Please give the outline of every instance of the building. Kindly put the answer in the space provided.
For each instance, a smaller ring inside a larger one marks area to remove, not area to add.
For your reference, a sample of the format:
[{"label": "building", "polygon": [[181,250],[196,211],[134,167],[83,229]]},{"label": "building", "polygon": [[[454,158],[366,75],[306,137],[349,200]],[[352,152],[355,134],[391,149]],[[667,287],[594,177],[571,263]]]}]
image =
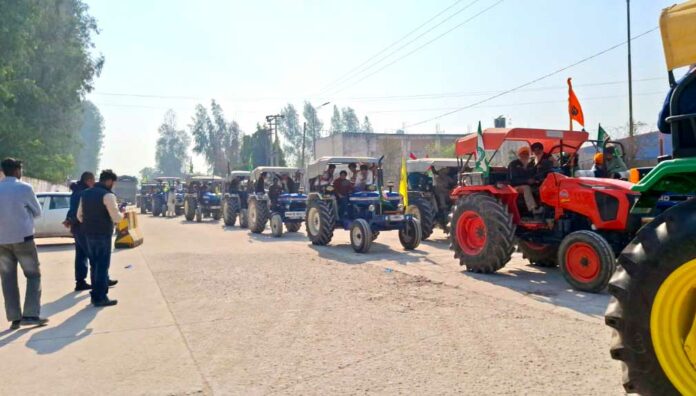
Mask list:
[{"label": "building", "polygon": [[431,157],[453,156],[455,141],[466,134],[398,134],[376,133],[341,133],[318,139],[316,143],[316,150],[314,157],[318,158],[324,156],[361,156],[378,157],[385,156],[384,167],[385,181],[391,181],[398,182],[401,158],[408,157],[411,153],[418,158]]}]

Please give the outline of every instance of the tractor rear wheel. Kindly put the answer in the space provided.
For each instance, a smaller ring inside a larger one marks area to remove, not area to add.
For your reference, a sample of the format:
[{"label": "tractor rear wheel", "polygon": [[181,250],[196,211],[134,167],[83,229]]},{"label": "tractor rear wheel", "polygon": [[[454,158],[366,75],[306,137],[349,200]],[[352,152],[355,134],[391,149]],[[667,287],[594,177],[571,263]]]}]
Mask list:
[{"label": "tractor rear wheel", "polygon": [[320,200],[313,200],[308,204],[306,220],[306,227],[307,235],[313,245],[326,245],[331,241],[336,221],[335,215],[333,210],[327,202]]},{"label": "tractor rear wheel", "polygon": [[240,209],[239,220],[240,223],[239,224],[241,228],[248,228],[248,209]]},{"label": "tractor rear wheel", "polygon": [[562,241],[558,249],[558,260],[563,276],[572,287],[578,290],[594,293],[604,290],[616,268],[616,259],[611,245],[600,235],[592,231],[582,230],[568,234]]},{"label": "tractor rear wheel", "polygon": [[146,208],[144,204],[141,204],[140,209],[140,214],[146,214],[147,212]]},{"label": "tractor rear wheel", "polygon": [[237,219],[237,215],[239,211],[239,202],[237,199],[227,198],[223,200],[223,214],[224,224],[227,226],[234,226]]},{"label": "tractor rear wheel", "polygon": [[190,198],[186,198],[184,202],[184,215],[186,220],[189,221],[193,221],[195,214],[196,205],[195,204]]},{"label": "tractor rear wheel", "polygon": [[540,244],[518,239],[517,244],[524,258],[528,260],[531,265],[541,267],[558,267],[557,258],[558,246],[549,244]]},{"label": "tractor rear wheel", "polygon": [[287,232],[298,232],[301,227],[301,223],[299,222],[291,222],[293,223],[287,222],[289,223],[285,223],[285,225]]},{"label": "tractor rear wheel", "polygon": [[155,217],[159,217],[162,212],[161,213],[162,206],[159,199],[153,199],[152,214]]},{"label": "tractor rear wheel", "polygon": [[372,236],[372,231],[369,224],[366,220],[362,219],[357,219],[351,224],[350,231],[350,237],[351,245],[356,253],[367,253],[371,247],[373,239]]},{"label": "tractor rear wheel", "polygon": [[605,315],[605,323],[614,329],[610,356],[622,362],[624,387],[626,391],[649,395],[696,395],[696,300],[694,292],[696,288],[696,232],[692,229],[696,221],[696,201],[692,200],[669,209],[657,217],[638,232],[634,240],[623,250],[618,260],[619,266],[609,285],[608,290],[612,296]]},{"label": "tractor rear wheel", "polygon": [[405,225],[398,231],[399,239],[401,244],[405,250],[413,250],[419,246],[421,239],[422,232],[419,220],[415,218],[408,218]]},{"label": "tractor rear wheel", "polygon": [[221,210],[219,209],[215,209],[217,210],[213,210],[211,213],[213,220],[218,221],[219,221],[222,216]]},{"label": "tractor rear wheel", "polygon": [[436,210],[428,200],[421,198],[414,198],[413,200],[406,209],[406,214],[410,214],[421,222],[422,240],[426,240],[432,234],[435,224]]},{"label": "tractor rear wheel", "polygon": [[278,213],[273,213],[270,219],[270,223],[271,233],[273,237],[281,237],[283,233],[283,225],[282,216]]},{"label": "tractor rear wheel", "polygon": [[195,218],[196,222],[200,222],[202,221],[202,217],[203,215],[202,210],[200,207],[196,207],[195,212]]},{"label": "tractor rear wheel", "polygon": [[264,230],[269,218],[269,212],[268,207],[265,201],[261,201],[252,198],[249,202],[248,215],[249,228],[251,232],[256,233],[262,233]]},{"label": "tractor rear wheel", "polygon": [[515,229],[511,215],[503,204],[493,197],[486,194],[476,193],[459,198],[453,209],[453,213],[450,227],[450,248],[455,252],[454,257],[460,259],[460,265],[466,266],[467,271],[479,273],[493,273],[505,266],[510,259],[514,251]]}]

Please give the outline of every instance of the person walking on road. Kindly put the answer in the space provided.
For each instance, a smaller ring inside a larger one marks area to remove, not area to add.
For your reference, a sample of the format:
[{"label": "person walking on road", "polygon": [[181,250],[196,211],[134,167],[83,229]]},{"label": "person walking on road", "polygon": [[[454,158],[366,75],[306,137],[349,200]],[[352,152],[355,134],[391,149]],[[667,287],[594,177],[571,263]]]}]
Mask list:
[{"label": "person walking on road", "polygon": [[111,255],[111,239],[115,223],[121,221],[123,217],[119,210],[115,194],[111,191],[117,180],[117,175],[112,171],[107,169],[101,172],[98,183],[83,192],[80,201],[77,212],[77,217],[81,224],[81,228],[85,236],[88,255],[92,268],[92,283],[91,300],[94,306],[99,307],[112,306],[117,304],[117,300],[110,300],[107,296],[109,284],[117,281],[110,281],[108,273]]},{"label": "person walking on road", "polygon": [[88,257],[85,236],[81,226],[77,218],[77,211],[82,193],[85,190],[94,186],[95,182],[95,177],[93,173],[89,172],[84,172],[78,182],[74,183],[70,186],[72,192],[70,200],[70,207],[63,224],[70,229],[75,241],[75,291],[91,290],[91,286],[86,280],[88,273]]},{"label": "person walking on road", "polygon": [[[41,216],[41,208],[33,189],[29,184],[20,181],[22,174],[22,162],[12,158],[5,158],[0,165],[5,176],[0,182],[0,275],[7,319],[11,324],[11,329],[17,329],[22,325],[44,326],[49,320],[40,317],[41,283],[41,275],[37,251],[34,239],[34,224],[33,219]],[[18,262],[27,280],[24,304],[24,310],[20,306],[20,298],[17,274],[17,266]]]}]

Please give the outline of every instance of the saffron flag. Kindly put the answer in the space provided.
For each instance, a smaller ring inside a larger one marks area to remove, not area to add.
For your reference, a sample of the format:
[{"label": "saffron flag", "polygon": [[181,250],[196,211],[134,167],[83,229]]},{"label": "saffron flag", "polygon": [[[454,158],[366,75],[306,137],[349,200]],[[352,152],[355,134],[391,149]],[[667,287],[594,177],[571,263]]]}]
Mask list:
[{"label": "saffron flag", "polygon": [[574,92],[572,87],[571,78],[567,78],[568,90],[568,96],[569,94],[568,103],[568,108],[570,120],[571,129],[572,131],[572,121],[575,120],[579,124],[584,127],[584,115],[580,104]]},{"label": "saffron flag", "polygon": [[402,157],[401,172],[399,188],[399,194],[402,196],[404,208],[407,208],[409,204],[408,201],[408,177],[406,163],[406,159]]},{"label": "saffron flag", "polygon": [[480,120],[478,124],[477,137],[477,143],[476,156],[475,169],[476,171],[484,173],[484,175],[488,175],[488,168],[485,157],[485,150],[483,140],[483,135]]}]

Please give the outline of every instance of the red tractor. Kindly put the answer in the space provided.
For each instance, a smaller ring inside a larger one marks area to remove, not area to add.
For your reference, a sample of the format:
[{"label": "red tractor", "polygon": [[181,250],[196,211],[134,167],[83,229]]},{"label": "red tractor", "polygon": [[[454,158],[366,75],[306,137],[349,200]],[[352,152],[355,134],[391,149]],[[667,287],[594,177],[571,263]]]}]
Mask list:
[{"label": "red tractor", "polygon": [[[615,270],[615,257],[626,246],[641,224],[641,218],[628,214],[639,194],[631,190],[632,183],[619,180],[588,177],[572,177],[577,151],[588,139],[587,132],[519,128],[503,129],[486,129],[482,134],[483,149],[490,154],[479,160],[487,171],[474,170],[474,162],[481,136],[475,134],[459,139],[456,144],[456,154],[459,159],[461,170],[459,184],[450,194],[455,204],[452,209],[451,230],[451,248],[469,272],[492,273],[505,266],[517,246],[527,259],[534,264],[545,266],[559,265],[565,279],[576,289],[589,292],[599,292],[605,288]],[[506,161],[515,146],[529,145],[540,142],[554,161],[554,169],[544,178],[533,192],[541,210],[533,214],[528,212],[516,188],[510,185],[507,166],[493,166],[497,154]]]}]

